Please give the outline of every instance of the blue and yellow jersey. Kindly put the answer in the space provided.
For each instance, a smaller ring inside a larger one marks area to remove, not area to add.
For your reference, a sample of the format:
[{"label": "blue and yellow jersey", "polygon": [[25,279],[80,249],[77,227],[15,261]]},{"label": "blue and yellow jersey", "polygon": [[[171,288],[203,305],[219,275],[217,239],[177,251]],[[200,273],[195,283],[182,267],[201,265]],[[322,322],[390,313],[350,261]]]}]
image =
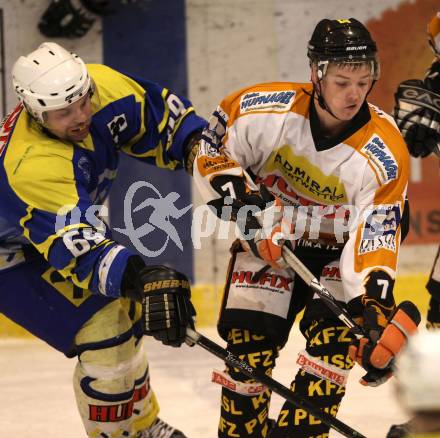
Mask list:
[{"label": "blue and yellow jersey", "polygon": [[79,287],[112,297],[119,296],[121,279],[130,251],[113,240],[110,232],[99,217],[99,207],[106,197],[117,172],[119,152],[123,152],[147,163],[163,168],[176,169],[182,166],[185,145],[191,135],[203,129],[206,122],[196,114],[189,101],[152,82],[129,77],[103,65],[87,65],[96,89],[91,101],[94,111],[89,135],[82,142],[74,143],[55,138],[29,116],[20,103],[0,124],[0,269],[8,269],[23,261],[23,245],[33,245],[55,269]]}]

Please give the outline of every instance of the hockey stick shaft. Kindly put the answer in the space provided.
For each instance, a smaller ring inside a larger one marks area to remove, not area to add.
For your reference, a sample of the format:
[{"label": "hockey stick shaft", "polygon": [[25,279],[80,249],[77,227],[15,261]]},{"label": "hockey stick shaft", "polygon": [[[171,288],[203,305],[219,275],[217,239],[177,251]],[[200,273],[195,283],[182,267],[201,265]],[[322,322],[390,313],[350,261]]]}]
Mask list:
[{"label": "hockey stick shaft", "polygon": [[367,438],[349,426],[303,399],[294,394],[292,391],[263,372],[254,368],[245,361],[239,358],[235,355],[201,334],[187,327],[187,338],[190,342],[195,343],[222,360],[232,367],[237,368],[245,375],[263,384],[298,408],[303,409],[313,416],[317,418],[330,427],[346,437],[353,438]]},{"label": "hockey stick shaft", "polygon": [[285,244],[283,247],[283,257],[285,261],[302,279],[307,284],[308,284],[330,310],[348,327],[355,337],[359,339],[364,337],[368,337],[363,328],[356,323],[348,313],[336,300],[327,288],[326,289],[310,271],[293,253]]}]

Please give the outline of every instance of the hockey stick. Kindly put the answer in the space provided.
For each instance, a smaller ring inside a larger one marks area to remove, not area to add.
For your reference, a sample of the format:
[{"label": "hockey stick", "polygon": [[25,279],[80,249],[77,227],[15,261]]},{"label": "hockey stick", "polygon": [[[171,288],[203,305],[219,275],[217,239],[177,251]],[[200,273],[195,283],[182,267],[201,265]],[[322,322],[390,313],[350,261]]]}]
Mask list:
[{"label": "hockey stick", "polygon": [[346,437],[353,438],[367,438],[341,421],[296,395],[286,387],[263,372],[252,367],[248,363],[201,334],[187,327],[187,340],[198,345],[228,364],[232,367],[237,368],[245,375],[263,384],[298,408],[303,409],[313,416],[317,418],[330,427]]},{"label": "hockey stick", "polygon": [[329,291],[318,280],[309,270],[293,253],[285,244],[282,251],[284,260],[302,279],[307,284],[308,284],[330,310],[348,327],[355,337],[359,339],[364,337],[368,337],[363,328],[356,323],[344,308],[340,305]]}]

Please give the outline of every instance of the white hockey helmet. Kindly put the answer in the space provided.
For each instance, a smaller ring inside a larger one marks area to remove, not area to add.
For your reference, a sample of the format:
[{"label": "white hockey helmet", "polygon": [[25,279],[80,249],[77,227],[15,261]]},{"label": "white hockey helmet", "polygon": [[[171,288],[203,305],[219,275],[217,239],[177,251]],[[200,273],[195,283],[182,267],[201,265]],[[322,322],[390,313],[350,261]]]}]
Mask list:
[{"label": "white hockey helmet", "polygon": [[88,92],[92,84],[91,80],[84,62],[75,54],[69,52],[54,42],[45,42],[27,56],[21,56],[14,65],[12,71],[13,87],[19,99],[30,114],[40,122],[44,124],[44,112],[51,110],[60,109],[68,106],[82,97]]},{"label": "white hockey helmet", "polygon": [[440,362],[440,330],[426,332],[421,332],[415,335],[410,338],[406,347],[397,358],[396,363],[396,376],[398,388],[399,398],[405,407],[412,411],[440,411],[440,381],[438,378],[438,369]]}]

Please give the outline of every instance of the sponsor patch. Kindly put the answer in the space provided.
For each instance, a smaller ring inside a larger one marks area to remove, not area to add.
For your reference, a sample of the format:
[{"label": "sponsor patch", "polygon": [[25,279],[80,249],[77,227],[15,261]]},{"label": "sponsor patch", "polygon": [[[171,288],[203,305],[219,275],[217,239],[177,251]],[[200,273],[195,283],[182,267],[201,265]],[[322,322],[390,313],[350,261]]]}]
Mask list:
[{"label": "sponsor patch", "polygon": [[389,235],[377,236],[371,239],[363,239],[361,240],[358,253],[361,255],[372,252],[382,249],[390,250],[391,251],[396,252],[396,236],[391,234],[387,234]]},{"label": "sponsor patch", "polygon": [[234,271],[231,280],[231,284],[233,284],[237,287],[242,287],[251,288],[255,286],[259,289],[264,289],[269,290],[273,292],[279,293],[283,291],[291,291],[291,283],[293,282],[293,278],[283,276],[272,273],[265,273],[256,281],[253,279],[257,272],[251,271]]},{"label": "sponsor patch", "polygon": [[[131,400],[123,403],[106,405],[95,405],[89,404],[89,420],[97,422],[118,422],[126,420],[132,417],[133,413],[134,403],[144,399],[147,395],[149,391],[149,386],[145,383],[139,388],[135,389]],[[119,396],[122,398],[123,394],[114,394],[115,399]]]},{"label": "sponsor patch", "polygon": [[248,93],[242,96],[240,102],[240,114],[251,112],[262,111],[287,111],[291,106],[294,100],[295,95],[295,91],[269,91],[265,92],[254,92]]},{"label": "sponsor patch", "polygon": [[386,249],[395,252],[396,250],[396,232],[401,220],[400,203],[390,205],[382,205],[378,206],[373,210],[368,213],[362,232],[362,236],[359,248],[359,254],[363,254],[381,249]]},{"label": "sponsor patch", "polygon": [[197,167],[200,174],[204,177],[210,174],[228,170],[234,168],[238,168],[239,166],[236,162],[223,155],[220,155],[215,157],[203,156],[197,158]]},{"label": "sponsor patch", "polygon": [[298,357],[296,362],[304,371],[317,377],[323,379],[327,380],[340,386],[346,386],[349,370],[343,370],[335,366],[325,362],[318,358],[312,356],[307,353],[308,352],[304,350],[298,353]]},{"label": "sponsor patch", "polygon": [[309,161],[306,157],[294,154],[291,146],[285,145],[272,152],[263,169],[269,173],[276,171],[281,172],[291,188],[297,192],[301,193],[320,204],[342,204],[348,202],[346,191],[343,183],[337,175],[326,175],[320,168]]},{"label": "sponsor patch", "polygon": [[[242,309],[261,312],[276,315],[282,318],[287,318],[294,285],[294,279],[287,270],[280,270],[270,269],[262,275],[260,271],[265,267],[265,263],[254,256],[246,252],[241,252],[236,254],[236,259],[233,271],[230,274],[230,280],[229,289],[226,302],[226,309]],[[255,281],[255,273],[260,272],[261,276]]]},{"label": "sponsor patch", "polygon": [[225,372],[213,370],[211,380],[212,382],[220,385],[234,392],[238,393],[242,395],[251,396],[259,395],[267,390],[267,388],[264,384],[258,383],[245,383],[234,380],[230,375]]},{"label": "sponsor patch", "polygon": [[377,172],[381,183],[384,184],[398,177],[398,165],[393,155],[381,138],[377,135],[373,135],[367,143],[367,144],[362,147],[361,152],[368,157],[370,162]]},{"label": "sponsor patch", "polygon": [[362,235],[362,239],[371,239],[375,237],[391,234],[395,234],[401,220],[401,212],[400,203],[389,205],[379,205],[374,209],[367,213],[367,217],[365,223]]}]

